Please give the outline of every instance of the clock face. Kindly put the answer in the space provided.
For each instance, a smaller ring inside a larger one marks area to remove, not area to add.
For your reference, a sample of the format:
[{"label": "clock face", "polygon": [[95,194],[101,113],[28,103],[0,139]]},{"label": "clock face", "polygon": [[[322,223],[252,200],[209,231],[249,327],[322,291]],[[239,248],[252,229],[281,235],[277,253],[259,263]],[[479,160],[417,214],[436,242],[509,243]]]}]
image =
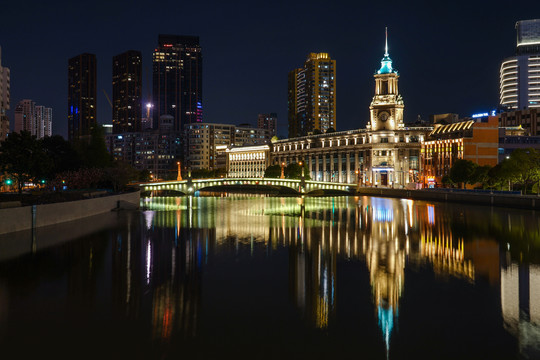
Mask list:
[{"label": "clock face", "polygon": [[389,114],[388,113],[383,111],[384,112],[381,112],[378,116],[379,120],[383,121],[383,122],[387,120],[389,116]]}]

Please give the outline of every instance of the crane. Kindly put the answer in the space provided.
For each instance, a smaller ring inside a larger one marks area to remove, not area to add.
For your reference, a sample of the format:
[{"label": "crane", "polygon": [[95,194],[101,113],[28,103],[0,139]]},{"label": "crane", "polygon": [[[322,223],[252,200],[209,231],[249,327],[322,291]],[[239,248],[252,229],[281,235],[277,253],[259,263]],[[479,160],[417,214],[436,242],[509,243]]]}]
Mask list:
[{"label": "crane", "polygon": [[106,97],[106,98],[108,102],[111,107],[112,109],[113,107],[112,103],[110,99],[110,98],[106,92],[105,89],[102,89],[103,92]]}]

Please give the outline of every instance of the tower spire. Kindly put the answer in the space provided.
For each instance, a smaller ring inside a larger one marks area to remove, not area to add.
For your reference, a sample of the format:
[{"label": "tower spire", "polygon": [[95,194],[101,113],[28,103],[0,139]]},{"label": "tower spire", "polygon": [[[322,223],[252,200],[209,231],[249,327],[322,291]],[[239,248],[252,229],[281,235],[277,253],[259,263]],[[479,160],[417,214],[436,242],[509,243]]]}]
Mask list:
[{"label": "tower spire", "polygon": [[389,55],[388,52],[388,42],[387,27],[385,27],[385,57]]}]

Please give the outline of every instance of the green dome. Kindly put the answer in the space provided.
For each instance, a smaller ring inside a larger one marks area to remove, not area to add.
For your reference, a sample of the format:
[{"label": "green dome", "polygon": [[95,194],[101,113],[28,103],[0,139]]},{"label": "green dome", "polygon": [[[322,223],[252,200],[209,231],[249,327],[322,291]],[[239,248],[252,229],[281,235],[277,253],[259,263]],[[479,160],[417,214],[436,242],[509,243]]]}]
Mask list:
[{"label": "green dome", "polygon": [[392,66],[392,61],[388,55],[384,55],[386,56],[381,60],[381,68],[376,72],[379,74],[387,74],[392,73],[394,72]]}]

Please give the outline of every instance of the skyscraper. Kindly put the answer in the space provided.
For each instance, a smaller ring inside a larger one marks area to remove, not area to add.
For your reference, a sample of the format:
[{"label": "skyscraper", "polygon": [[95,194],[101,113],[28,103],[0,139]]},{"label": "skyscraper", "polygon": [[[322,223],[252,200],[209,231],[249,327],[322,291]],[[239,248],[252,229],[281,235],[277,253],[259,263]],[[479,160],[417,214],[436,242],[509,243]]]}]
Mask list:
[{"label": "skyscraper", "polygon": [[299,68],[291,71],[288,76],[288,119],[289,137],[294,137],[303,136],[317,132],[325,133],[330,129],[336,129],[336,80],[335,76],[336,66],[336,61],[331,59],[328,53],[310,53],[305,62],[303,68]]},{"label": "skyscraper", "polygon": [[269,113],[265,114],[258,114],[257,128],[262,129],[268,130],[270,137],[271,137],[276,135],[277,123],[277,114],[275,113]]},{"label": "skyscraper", "polygon": [[0,49],[0,141],[5,140],[7,135],[9,131],[9,119],[6,111],[10,109],[10,72],[9,68],[2,67],[1,58],[1,47]]},{"label": "skyscraper", "polygon": [[504,108],[509,109],[520,110],[532,108],[540,108],[540,19],[524,20],[516,22],[517,39],[516,56],[510,57],[503,60],[500,67],[500,105]]},{"label": "skyscraper", "polygon": [[47,107],[35,104],[35,102],[29,99],[24,99],[19,102],[16,107],[14,113],[14,132],[26,131],[38,138],[41,138],[52,135],[52,109]]},{"label": "skyscraper", "polygon": [[202,122],[202,55],[198,36],[158,35],[158,47],[154,50],[153,57],[153,120],[154,128],[159,127],[159,120],[162,115],[171,115],[174,119],[174,131],[181,131],[185,125],[194,123]]},{"label": "skyscraper", "polygon": [[14,132],[20,133],[22,131],[27,131],[31,133],[31,135],[36,135],[35,112],[35,102],[29,99],[24,99],[19,102],[15,108],[14,115]]},{"label": "skyscraper", "polygon": [[138,51],[130,50],[113,57],[113,97],[112,101],[113,109],[112,108],[113,132],[115,134],[127,132],[141,131],[141,120],[142,110],[141,105],[142,95],[142,54]]},{"label": "skyscraper", "polygon": [[39,138],[48,137],[52,136],[52,109],[38,104],[35,108],[36,114],[36,123],[37,127],[36,136]]},{"label": "skyscraper", "polygon": [[90,134],[90,130],[97,122],[96,112],[97,108],[97,100],[96,88],[97,76],[97,62],[95,54],[84,53],[69,59],[68,64],[68,139],[71,141]]}]

